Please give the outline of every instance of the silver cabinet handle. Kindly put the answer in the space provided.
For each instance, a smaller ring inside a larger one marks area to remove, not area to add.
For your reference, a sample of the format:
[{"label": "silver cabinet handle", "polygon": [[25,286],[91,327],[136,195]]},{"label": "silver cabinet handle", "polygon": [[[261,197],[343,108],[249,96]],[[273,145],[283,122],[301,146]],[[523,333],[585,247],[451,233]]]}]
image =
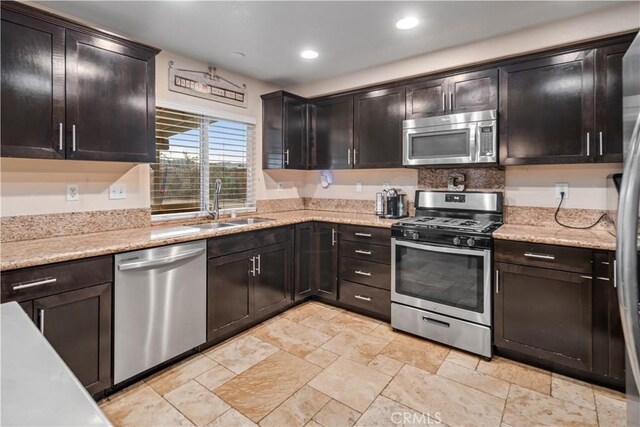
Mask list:
[{"label": "silver cabinet handle", "polygon": [[594,279],[592,278],[594,277],[585,275],[581,275],[579,276],[585,279],[592,280]]},{"label": "silver cabinet handle", "polygon": [[12,288],[14,291],[24,289],[40,286],[57,282],[57,278],[50,277],[50,278],[39,279],[35,281],[20,284],[16,285]]},{"label": "silver cabinet handle", "polygon": [[354,273],[359,275],[366,276],[370,277],[371,275],[371,273],[358,270],[357,269]]},{"label": "silver cabinet handle", "polygon": [[373,236],[369,233],[361,233],[357,232],[356,231],[355,236],[361,237],[365,237],[370,238]]},{"label": "silver cabinet handle", "polygon": [[252,257],[250,260],[250,261],[252,265],[251,270],[250,268],[249,272],[253,277],[255,277],[256,273],[256,262],[255,257]]},{"label": "silver cabinet handle", "polygon": [[617,288],[617,264],[615,259],[613,262],[613,282],[614,288]]},{"label": "silver cabinet handle", "polygon": [[355,298],[361,300],[368,301],[366,302],[371,302],[371,297],[368,297],[359,295],[355,295]]},{"label": "silver cabinet handle", "polygon": [[348,165],[351,165],[351,150],[352,149],[348,148],[348,152],[347,161]]},{"label": "silver cabinet handle", "polygon": [[587,157],[591,156],[590,155],[590,132],[587,132],[586,136],[587,152]]},{"label": "silver cabinet handle", "polygon": [[335,228],[332,228],[332,242],[331,240],[332,246],[335,246],[337,242],[336,236],[337,234],[337,232]]},{"label": "silver cabinet handle", "polygon": [[358,250],[353,251],[358,254],[368,255],[372,255],[372,251]]},{"label": "silver cabinet handle", "polygon": [[500,290],[500,283],[499,278],[500,280],[499,272],[500,271],[496,269],[495,274],[495,282],[496,294],[499,294]]},{"label": "silver cabinet handle", "polygon": [[256,273],[259,275],[261,274],[261,255],[257,255],[256,259],[257,259]]},{"label": "silver cabinet handle", "polygon": [[601,130],[599,133],[599,152],[600,156],[603,156],[603,136]]},{"label": "silver cabinet handle", "polygon": [[76,143],[77,145],[76,138],[76,124],[72,125],[72,151],[76,151],[77,148]]},{"label": "silver cabinet handle", "polygon": [[356,165],[357,163],[357,149],[354,148],[353,153],[353,164]]},{"label": "silver cabinet handle", "polygon": [[288,165],[289,165],[289,149],[285,150],[285,164]]},{"label": "silver cabinet handle", "polygon": [[61,121],[59,124],[59,150],[62,151],[64,147],[64,125]]},{"label": "silver cabinet handle", "polygon": [[605,277],[601,277],[597,276],[596,279],[599,280],[606,281],[610,281],[610,279]]},{"label": "silver cabinet handle", "polygon": [[124,263],[118,264],[118,270],[122,271],[153,267],[165,265],[190,258],[198,256],[204,253],[206,249],[195,249],[197,250],[187,251],[174,255],[147,260]]},{"label": "silver cabinet handle", "polygon": [[39,312],[39,328],[40,332],[44,335],[44,322],[45,320],[44,315],[45,311],[44,309],[40,309]]},{"label": "silver cabinet handle", "polygon": [[453,107],[453,93],[451,92],[449,92],[449,111],[452,111]]},{"label": "silver cabinet handle", "polygon": [[447,112],[446,111],[446,95],[444,91],[442,94],[442,107],[443,111]]},{"label": "silver cabinet handle", "polygon": [[553,255],[544,254],[540,254],[528,252],[523,255],[526,257],[540,259],[551,260],[555,260],[555,256]]}]

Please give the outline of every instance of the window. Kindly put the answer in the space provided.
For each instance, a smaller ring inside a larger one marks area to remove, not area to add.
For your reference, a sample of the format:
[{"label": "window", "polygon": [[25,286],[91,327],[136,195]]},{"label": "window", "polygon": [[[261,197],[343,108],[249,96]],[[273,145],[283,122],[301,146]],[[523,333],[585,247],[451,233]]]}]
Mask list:
[{"label": "window", "polygon": [[151,165],[151,204],[152,214],[203,214],[213,201],[214,182],[219,178],[222,182],[222,190],[219,197],[220,209],[245,211],[255,209],[252,160],[255,132],[255,125],[217,119],[213,117],[166,108],[156,107],[156,163]]}]

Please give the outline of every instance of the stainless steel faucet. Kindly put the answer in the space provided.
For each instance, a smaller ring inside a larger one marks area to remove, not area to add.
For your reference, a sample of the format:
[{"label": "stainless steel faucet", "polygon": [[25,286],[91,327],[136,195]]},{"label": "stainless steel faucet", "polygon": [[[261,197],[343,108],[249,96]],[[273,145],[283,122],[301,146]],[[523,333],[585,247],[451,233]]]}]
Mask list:
[{"label": "stainless steel faucet", "polygon": [[207,209],[208,213],[216,220],[219,219],[219,195],[221,191],[222,183],[221,179],[217,178],[214,184],[213,205],[213,209]]}]

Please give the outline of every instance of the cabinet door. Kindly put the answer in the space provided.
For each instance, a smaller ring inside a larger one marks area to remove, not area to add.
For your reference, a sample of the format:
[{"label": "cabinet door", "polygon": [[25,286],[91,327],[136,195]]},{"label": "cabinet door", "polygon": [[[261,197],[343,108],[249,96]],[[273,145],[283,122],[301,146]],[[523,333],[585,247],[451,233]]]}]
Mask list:
[{"label": "cabinet door", "polygon": [[314,224],[311,222],[296,225],[295,230],[295,280],[293,296],[294,300],[297,301],[316,294],[315,268],[316,264],[315,260],[313,247],[314,241]]},{"label": "cabinet door", "polygon": [[588,50],[523,62],[500,68],[500,151],[501,163],[505,165],[528,164],[582,163],[591,161],[593,157],[595,136],[593,127],[594,95],[593,91],[594,51]]},{"label": "cabinet door", "polygon": [[354,144],[353,163],[355,168],[393,168],[402,166],[402,125],[405,115],[405,88],[401,87],[371,91],[356,95],[354,99]]},{"label": "cabinet door", "polygon": [[155,162],[155,62],[153,54],[137,50],[99,37],[66,30],[66,74],[67,158],[89,160],[144,162]]},{"label": "cabinet door", "polygon": [[262,96],[262,124],[263,128],[262,132],[263,146],[262,152],[263,162],[263,169],[284,169],[285,165],[285,156],[283,143],[284,133],[284,123],[283,119],[284,109],[283,99],[282,95],[270,95]]},{"label": "cabinet door", "polygon": [[597,49],[596,54],[596,127],[595,131],[597,159],[601,162],[622,162],[622,148],[623,144],[622,125],[622,58],[629,47],[629,43],[622,43]]},{"label": "cabinet door", "polygon": [[406,87],[406,119],[436,116],[447,114],[448,101],[447,96],[447,80],[444,78],[439,78],[417,83]]},{"label": "cabinet door", "polygon": [[278,310],[283,308],[292,301],[291,293],[292,275],[292,262],[291,243],[287,242],[258,249],[255,261],[256,265],[256,272],[254,288],[255,295],[254,300],[255,314],[256,318],[262,318]]},{"label": "cabinet door", "polygon": [[111,284],[102,284],[74,291],[67,292],[35,300],[34,305],[35,313],[39,327],[45,337],[78,379],[87,389],[90,394],[95,394],[111,386],[111,346],[112,314]]},{"label": "cabinet door", "polygon": [[352,169],[353,131],[354,120],[353,115],[353,96],[349,95],[315,102],[312,107],[312,143],[311,162],[314,169]]},{"label": "cabinet door", "polygon": [[498,77],[497,69],[490,69],[453,76],[448,79],[449,103],[449,113],[452,114],[486,110],[497,109]]},{"label": "cabinet door", "polygon": [[307,169],[307,159],[307,103],[296,99],[284,97],[284,125],[285,169]]},{"label": "cabinet door", "polygon": [[0,148],[2,157],[55,158],[64,158],[64,134],[64,109],[65,91],[64,82],[65,74],[64,29],[48,23],[3,9],[1,31],[1,115],[2,143]]},{"label": "cabinet door", "polygon": [[252,286],[254,270],[252,260],[256,251],[247,251],[230,255],[213,258],[208,261],[207,296],[207,339],[210,340],[224,335],[228,335],[248,324],[253,318],[253,295]]},{"label": "cabinet door", "polygon": [[617,288],[617,276],[615,271],[616,265],[615,252],[608,252],[608,279],[607,285],[609,299],[608,297],[608,347],[609,351],[608,366],[608,374],[612,377],[624,381],[626,377],[625,360],[625,355],[626,349],[622,326]]},{"label": "cabinet door", "polygon": [[577,273],[508,264],[496,263],[497,281],[495,285],[494,302],[495,342],[496,346],[562,365],[588,371],[592,369],[592,280]]},{"label": "cabinet door", "polygon": [[325,298],[336,300],[338,296],[337,276],[338,272],[337,266],[338,262],[338,225],[327,223],[316,223],[315,234],[315,247],[317,266],[317,283],[318,295]]}]

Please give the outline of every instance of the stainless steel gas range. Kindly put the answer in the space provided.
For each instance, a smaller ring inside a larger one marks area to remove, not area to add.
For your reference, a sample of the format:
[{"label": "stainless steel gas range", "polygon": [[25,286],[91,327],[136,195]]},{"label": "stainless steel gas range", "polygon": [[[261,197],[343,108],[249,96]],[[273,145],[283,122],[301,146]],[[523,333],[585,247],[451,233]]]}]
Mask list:
[{"label": "stainless steel gas range", "polygon": [[492,232],[502,224],[502,193],[416,191],[416,215],[392,225],[392,248],[391,319],[392,327],[490,358],[492,354],[492,297],[493,245]]}]

